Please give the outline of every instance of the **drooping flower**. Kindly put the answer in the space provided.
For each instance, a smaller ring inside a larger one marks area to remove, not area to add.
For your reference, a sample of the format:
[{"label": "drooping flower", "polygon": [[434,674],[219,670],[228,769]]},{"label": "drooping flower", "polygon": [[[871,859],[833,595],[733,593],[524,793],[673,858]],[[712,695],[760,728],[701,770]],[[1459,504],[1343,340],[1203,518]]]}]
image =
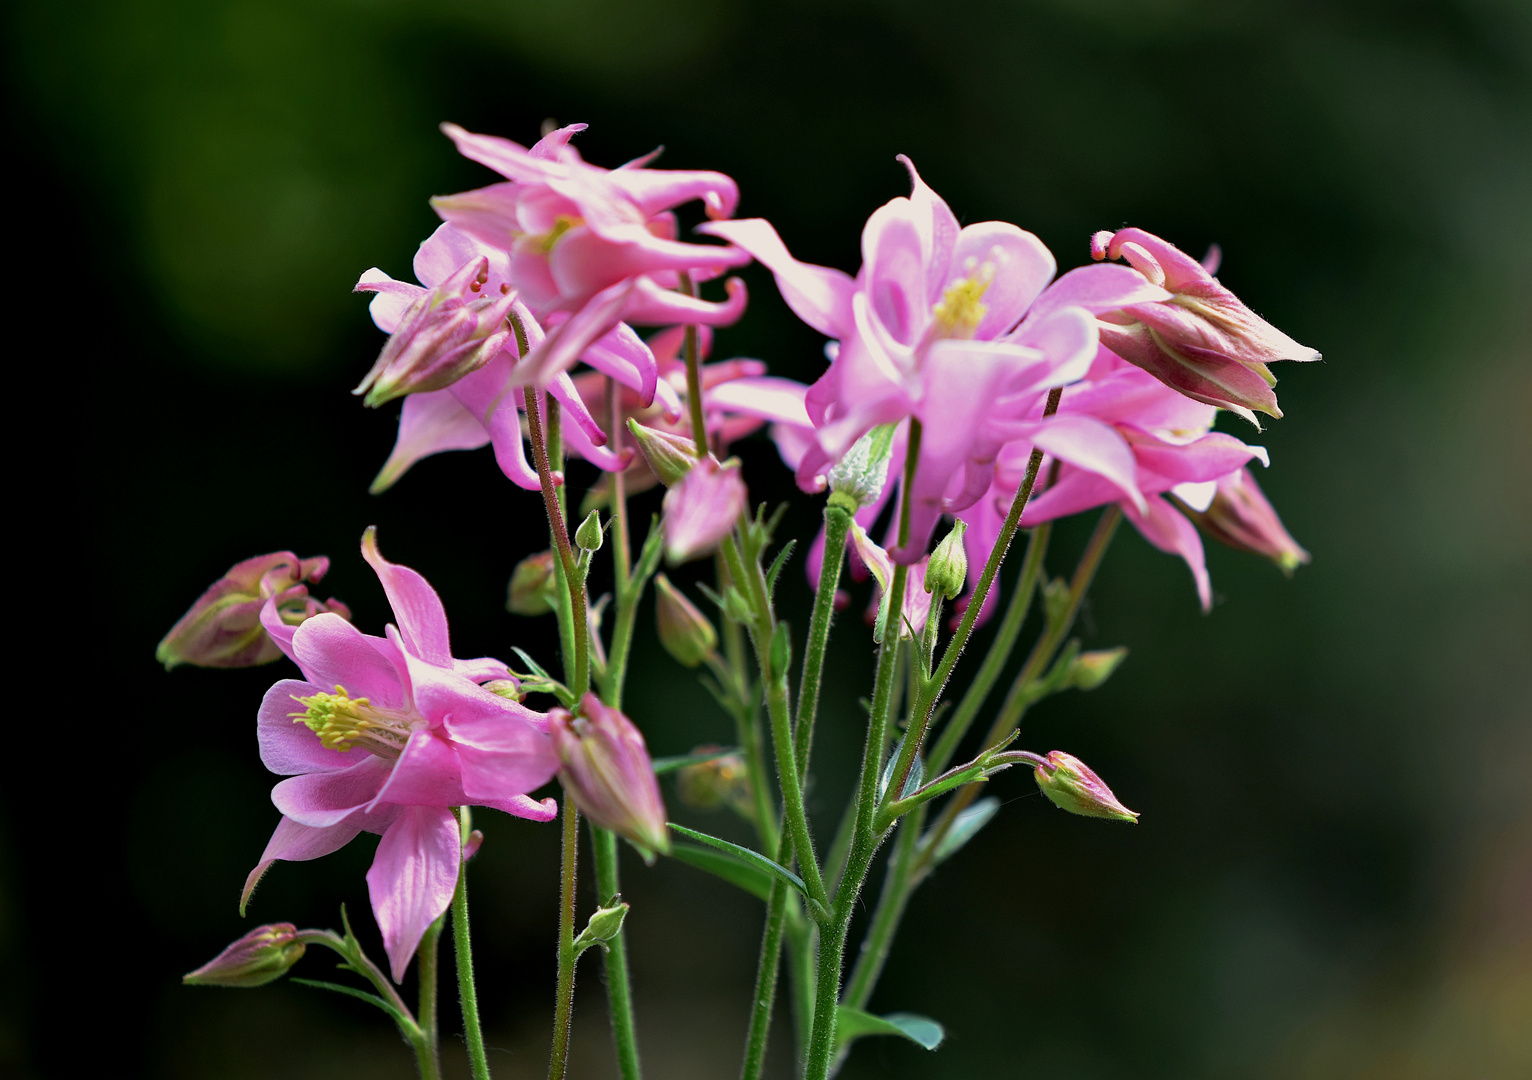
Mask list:
[{"label": "drooping flower", "polygon": [[695,668],[715,652],[718,640],[716,631],[705,615],[678,589],[672,584],[663,572],[655,576],[655,601],[657,634],[662,645],[671,656],[685,666]]},{"label": "drooping flower", "polygon": [[1253,412],[1262,412],[1274,417],[1282,416],[1272,389],[1276,381],[1267,365],[1278,360],[1309,361],[1320,359],[1320,352],[1300,344],[1258,316],[1213,276],[1213,271],[1155,235],[1133,227],[1113,233],[1097,233],[1090,248],[1094,259],[1124,259],[1150,282],[1170,292],[1168,300],[1135,302],[1101,318],[1101,340],[1113,352],[1196,400],[1234,411],[1259,427]]},{"label": "drooping flower", "polygon": [[301,560],[291,552],[278,552],[247,559],[233,566],[196,601],[158,645],[155,656],[168,670],[184,663],[205,667],[230,668],[261,665],[280,659],[283,652],[262,627],[261,611],[269,602],[284,625],[293,626],[327,611],[349,621],[351,616],[348,607],[333,597],[323,603],[309,596],[308,583],[317,584],[329,570],[329,559],[322,556]]},{"label": "drooping flower", "polygon": [[1202,509],[1177,499],[1180,509],[1207,535],[1229,546],[1271,559],[1289,577],[1299,565],[1309,563],[1311,556],[1292,537],[1259,487],[1249,469],[1245,468],[1219,478],[1211,502]]},{"label": "drooping flower", "polygon": [[710,303],[676,290],[683,272],[698,282],[750,261],[748,254],[734,247],[677,242],[674,207],[700,198],[710,218],[728,218],[738,203],[738,188],[730,178],[717,172],[649,169],[645,158],[610,171],[584,162],[569,142],[585,125],[575,124],[551,132],[529,149],[507,139],[470,133],[453,124],[441,126],[465,156],[502,174],[509,182],[432,200],[442,218],[508,255],[513,283],[533,312],[550,328],[549,338],[526,357],[516,376],[522,381],[545,384],[620,321],[652,325],[680,323],[726,325],[739,319],[747,299],[742,281],[729,279],[726,303]]},{"label": "drooping flower", "polygon": [[240,908],[273,861],[312,859],[339,849],[364,830],[382,836],[366,881],[395,980],[399,980],[427,927],[446,910],[456,885],[461,859],[461,829],[451,807],[481,805],[535,820],[550,820],[557,812],[551,798],[538,803],[527,794],[546,783],[559,767],[546,731],[546,717],[478,685],[482,682],[512,678],[505,664],[490,659],[458,660],[451,655],[446,616],[437,594],[418,572],[383,559],[370,528],[363,537],[362,553],[378,574],[398,622],[382,637],[366,635],[338,617],[322,614],[295,628],[285,626],[271,601],[261,614],[269,633],[302,671],[303,680],[282,679],[267,692],[259,713],[258,734],[262,760],[271,771],[288,777],[273,788],[272,798],[283,817],[245,886]]},{"label": "drooping flower", "polygon": [[[948,206],[921,180],[908,159],[901,158],[911,174],[912,196],[893,200],[872,214],[862,234],[863,265],[857,277],[795,260],[767,221],[756,219],[707,223],[700,230],[735,243],[773,271],[785,301],[807,323],[833,339],[830,368],[809,391],[805,402],[816,436],[797,461],[798,484],[806,490],[822,489],[826,473],[869,429],[913,417],[924,426],[914,481],[909,545],[891,552],[902,563],[920,559],[940,515],[968,507],[988,489],[995,453],[1017,431],[994,426],[1038,395],[1082,377],[1098,349],[1094,314],[1137,302],[1168,298],[1169,293],[1125,267],[1089,266],[1066,275],[1045,291],[1057,264],[1036,236],[1006,222],[984,222],[961,228]],[[1058,430],[1036,437],[1089,445],[1104,435],[1088,422],[1038,421],[1032,425]]]},{"label": "drooping flower", "polygon": [[580,704],[579,716],[558,708],[548,716],[548,727],[560,765],[559,779],[579,807],[596,824],[628,838],[646,852],[669,852],[667,817],[652,764],[641,731],[619,710],[606,706],[593,694],[587,692]]},{"label": "drooping flower", "polygon": [[738,458],[721,463],[710,454],[691,468],[680,482],[667,492],[663,503],[666,556],[671,565],[685,562],[711,552],[733,528],[746,508],[748,496]]}]

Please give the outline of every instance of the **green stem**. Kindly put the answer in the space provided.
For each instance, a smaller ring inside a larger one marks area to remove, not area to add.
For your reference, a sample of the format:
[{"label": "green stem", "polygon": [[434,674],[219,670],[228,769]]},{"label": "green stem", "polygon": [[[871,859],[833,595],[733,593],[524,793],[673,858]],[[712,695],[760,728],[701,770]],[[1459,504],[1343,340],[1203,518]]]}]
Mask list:
[{"label": "green stem", "polygon": [[[624,931],[608,941],[604,959],[610,1020],[621,1080],[638,1080],[641,1075]],[[607,906],[620,892],[617,836],[610,831],[590,824],[599,906]]]},{"label": "green stem", "polygon": [[426,1049],[432,1062],[432,1076],[440,1076],[440,1048],[438,1014],[438,988],[439,940],[444,928],[446,917],[445,913],[431,925],[423,937],[417,953],[419,986],[418,1003],[418,1023],[421,1028]]},{"label": "green stem", "polygon": [[893,854],[890,858],[877,905],[844,994],[844,1004],[860,1009],[865,1009],[888,957],[895,931],[901,919],[911,892],[905,887],[925,814],[918,812],[900,823]]},{"label": "green stem", "polygon": [[[760,723],[758,695],[754,694],[740,626],[725,616],[721,626],[724,649],[723,663],[714,670],[731,701],[730,711],[736,725],[736,740],[744,754],[752,804],[752,813],[762,851],[769,852],[777,849],[778,837],[775,825],[778,816],[771,798],[764,756],[764,742]],[[724,554],[721,550],[715,558],[715,578],[718,594],[723,595],[733,581]]]},{"label": "green stem", "polygon": [[[583,696],[590,686],[589,636],[584,577],[578,566],[569,537],[562,505],[556,487],[553,468],[550,461],[550,449],[558,404],[542,391],[528,388],[526,413],[531,444],[552,536],[569,595],[573,623],[574,655],[573,672],[567,683],[577,698]],[[540,415],[541,407],[545,402],[549,411],[548,429],[546,433]]]},{"label": "green stem", "polygon": [[[793,738],[799,782],[806,778],[824,660],[851,515],[843,506],[826,506],[826,544],[806,648]],[[741,1072],[741,1080],[757,1080],[763,1067],[780,964],[780,958],[788,894],[780,879],[773,881],[760,954],[744,1063]],[[777,851],[777,861],[785,863],[793,853],[785,831]]]},{"label": "green stem", "polygon": [[[688,400],[693,439],[699,458],[706,458],[709,453],[701,380],[697,329],[695,324],[687,324],[684,331],[683,353],[686,370]],[[679,272],[679,291],[688,296],[695,296],[695,289],[689,273]]]},{"label": "green stem", "polygon": [[548,1074],[549,1080],[563,1080],[566,1074],[572,1025],[575,965],[577,957],[574,947],[575,897],[578,838],[578,811],[566,792],[563,811],[562,848],[555,1016]]},{"label": "green stem", "polygon": [[464,1034],[474,1080],[489,1080],[489,1072],[479,1016],[473,971],[466,880],[467,865],[465,861],[460,867],[459,878],[452,902],[452,921],[455,957],[464,1027]]}]

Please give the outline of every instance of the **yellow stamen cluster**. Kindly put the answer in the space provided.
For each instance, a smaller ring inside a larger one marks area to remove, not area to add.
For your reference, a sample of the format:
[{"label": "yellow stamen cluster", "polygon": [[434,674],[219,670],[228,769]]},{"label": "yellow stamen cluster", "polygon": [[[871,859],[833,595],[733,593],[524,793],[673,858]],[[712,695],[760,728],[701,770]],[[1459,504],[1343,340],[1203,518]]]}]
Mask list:
[{"label": "yellow stamen cluster", "polygon": [[553,227],[541,240],[541,246],[545,252],[550,251],[561,237],[565,233],[576,225],[581,223],[578,219],[562,215],[557,218]]},{"label": "yellow stamen cluster", "polygon": [[976,268],[972,258],[964,268],[969,271],[969,276],[956,281],[944,291],[942,299],[933,306],[934,330],[938,336],[948,338],[971,338],[988,310],[982,299],[994,277],[995,271],[994,263],[987,261]]},{"label": "yellow stamen cluster", "polygon": [[308,697],[293,695],[293,699],[305,707],[304,711],[289,713],[295,723],[302,723],[317,735],[325,748],[346,753],[359,743],[373,753],[390,757],[397,757],[408,739],[409,729],[402,720],[372,707],[366,697],[352,699],[343,687],[337,683],[334,694],[321,692]]}]

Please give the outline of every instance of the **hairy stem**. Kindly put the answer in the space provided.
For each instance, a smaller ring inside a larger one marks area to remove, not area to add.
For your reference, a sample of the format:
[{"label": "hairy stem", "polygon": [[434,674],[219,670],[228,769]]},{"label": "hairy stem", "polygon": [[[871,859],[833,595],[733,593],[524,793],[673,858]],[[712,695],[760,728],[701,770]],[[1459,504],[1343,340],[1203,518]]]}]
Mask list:
[{"label": "hairy stem", "polygon": [[[558,405],[553,399],[541,391],[529,388],[526,414],[532,449],[553,540],[568,591],[573,622],[574,655],[573,670],[568,677],[568,686],[578,698],[588,690],[590,681],[589,635],[584,578],[578,567],[570,540],[549,451]],[[548,430],[545,434],[540,413],[545,402],[549,413]]]},{"label": "hairy stem", "polygon": [[[701,381],[697,328],[695,324],[687,324],[684,331],[683,352],[686,371],[688,401],[693,440],[699,458],[705,458],[709,452]],[[679,275],[679,291],[688,296],[695,296],[695,289],[689,273],[682,271]]]},{"label": "hairy stem", "polygon": [[574,948],[575,896],[578,843],[578,811],[566,792],[563,809],[562,848],[555,1016],[548,1074],[549,1080],[562,1080],[566,1075],[572,1024],[575,967],[577,956]]},{"label": "hairy stem", "polygon": [[439,940],[444,928],[446,917],[445,913],[428,928],[417,951],[419,988],[418,999],[418,1024],[421,1029],[426,1049],[432,1062],[434,1076],[440,1076],[440,1049],[438,1011],[438,988]]},{"label": "hairy stem", "polygon": [[[458,977],[459,992],[464,1024],[464,1036],[469,1056],[473,1080],[488,1080],[489,1072],[479,1016],[473,970],[466,881],[467,863],[460,865],[459,877],[452,903],[452,919],[455,959]],[[463,811],[459,810],[460,829]]]},{"label": "hairy stem", "polygon": [[[608,941],[604,959],[610,1020],[621,1080],[639,1080],[641,1074],[625,941],[627,931],[622,931]],[[590,823],[594,858],[598,904],[605,907],[620,893],[618,871],[618,843],[616,834]]]}]

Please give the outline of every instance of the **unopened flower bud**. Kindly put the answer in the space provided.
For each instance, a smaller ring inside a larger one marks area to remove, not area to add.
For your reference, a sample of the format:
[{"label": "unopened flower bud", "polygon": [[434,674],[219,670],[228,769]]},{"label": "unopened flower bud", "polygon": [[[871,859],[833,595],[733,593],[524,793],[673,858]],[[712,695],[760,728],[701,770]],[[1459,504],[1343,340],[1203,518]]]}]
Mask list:
[{"label": "unopened flower bud", "polygon": [[687,475],[698,460],[695,444],[691,438],[647,427],[630,418],[627,425],[650,470],[666,488],[676,485]]},{"label": "unopened flower bud", "polygon": [[[748,773],[743,758],[737,754],[728,754],[680,768],[676,775],[677,792],[683,803],[697,809],[712,809],[726,804],[747,812],[750,806],[750,787]],[[696,753],[704,753],[713,747],[698,747]]]},{"label": "unopened flower bud", "polygon": [[439,285],[423,293],[409,305],[370,371],[352,393],[364,396],[364,404],[372,408],[403,395],[445,388],[483,365],[512,339],[506,319],[516,300],[516,292],[492,290],[489,296],[480,295],[489,275],[487,258],[482,256],[465,264]]},{"label": "unopened flower bud", "polygon": [[213,668],[233,668],[259,665],[274,661],[284,655],[262,626],[260,615],[265,604],[273,598],[282,621],[295,626],[315,615],[331,611],[349,620],[349,608],[333,598],[323,603],[310,597],[306,583],[318,583],[328,570],[329,560],[323,556],[301,560],[291,552],[278,552],[241,561],[204,592],[157,646],[156,657],[168,670],[184,663]]},{"label": "unopened flower bud", "polygon": [[1181,508],[1207,535],[1229,546],[1271,559],[1289,577],[1298,566],[1308,563],[1311,557],[1290,535],[1248,469],[1242,469],[1218,480],[1212,503],[1201,513],[1181,502]]},{"label": "unopened flower bud", "polygon": [[561,767],[559,777],[567,793],[593,822],[628,838],[646,853],[670,851],[665,810],[646,745],[637,727],[621,711],[606,706],[594,694],[586,693],[580,705],[582,715],[576,716],[561,708],[549,713],[549,732]]},{"label": "unopened flower bud", "polygon": [[1051,626],[1058,624],[1067,613],[1071,597],[1068,582],[1061,578],[1053,578],[1042,586],[1044,614],[1047,623]]},{"label": "unopened flower bud", "polygon": [[1084,691],[1092,690],[1103,684],[1114,672],[1129,652],[1125,646],[1109,650],[1100,650],[1084,652],[1075,657],[1071,665],[1067,680],[1069,686]]},{"label": "unopened flower bud", "polygon": [[598,510],[592,510],[576,530],[574,539],[576,544],[582,551],[594,553],[601,548],[604,534]]},{"label": "unopened flower bud", "polygon": [[1047,756],[1047,765],[1037,765],[1034,770],[1034,776],[1040,789],[1054,804],[1067,811],[1082,816],[1136,822],[1139,815],[1123,805],[1094,771],[1077,758],[1062,751],[1052,751]]},{"label": "unopened flower bud", "polygon": [[577,954],[594,945],[599,945],[604,949],[620,933],[630,906],[618,897],[614,897],[609,902],[592,913],[586,926],[574,940],[573,946]]},{"label": "unopened flower bud", "polygon": [[663,572],[655,577],[657,632],[662,645],[671,656],[686,667],[697,667],[717,648],[717,634],[711,622],[682,592],[675,588]]},{"label": "unopened flower bud", "polygon": [[967,559],[963,539],[967,524],[959,519],[945,538],[937,545],[930,558],[925,574],[924,587],[926,592],[941,596],[949,600],[956,598],[962,591],[966,583],[967,569]]},{"label": "unopened flower bud", "polygon": [[896,424],[876,426],[860,438],[828,472],[827,481],[831,492],[843,496],[855,504],[851,511],[878,501],[886,482]]},{"label": "unopened flower bud", "polygon": [[514,679],[496,679],[482,684],[482,688],[497,695],[512,701],[519,702],[524,699],[525,693],[522,689],[520,683]]},{"label": "unopened flower bud", "polygon": [[552,551],[544,551],[525,558],[518,563],[513,571],[508,588],[506,607],[510,613],[528,616],[540,615],[553,610],[549,594],[554,586],[554,555]]},{"label": "unopened flower bud", "polygon": [[667,562],[675,565],[710,553],[732,529],[746,508],[748,494],[737,458],[721,464],[710,456],[698,463],[677,485],[667,492],[663,504]]},{"label": "unopened flower bud", "polygon": [[305,944],[297,939],[297,928],[288,922],[258,927],[231,944],[211,961],[183,977],[184,984],[249,988],[262,985],[281,978],[305,953]]}]

